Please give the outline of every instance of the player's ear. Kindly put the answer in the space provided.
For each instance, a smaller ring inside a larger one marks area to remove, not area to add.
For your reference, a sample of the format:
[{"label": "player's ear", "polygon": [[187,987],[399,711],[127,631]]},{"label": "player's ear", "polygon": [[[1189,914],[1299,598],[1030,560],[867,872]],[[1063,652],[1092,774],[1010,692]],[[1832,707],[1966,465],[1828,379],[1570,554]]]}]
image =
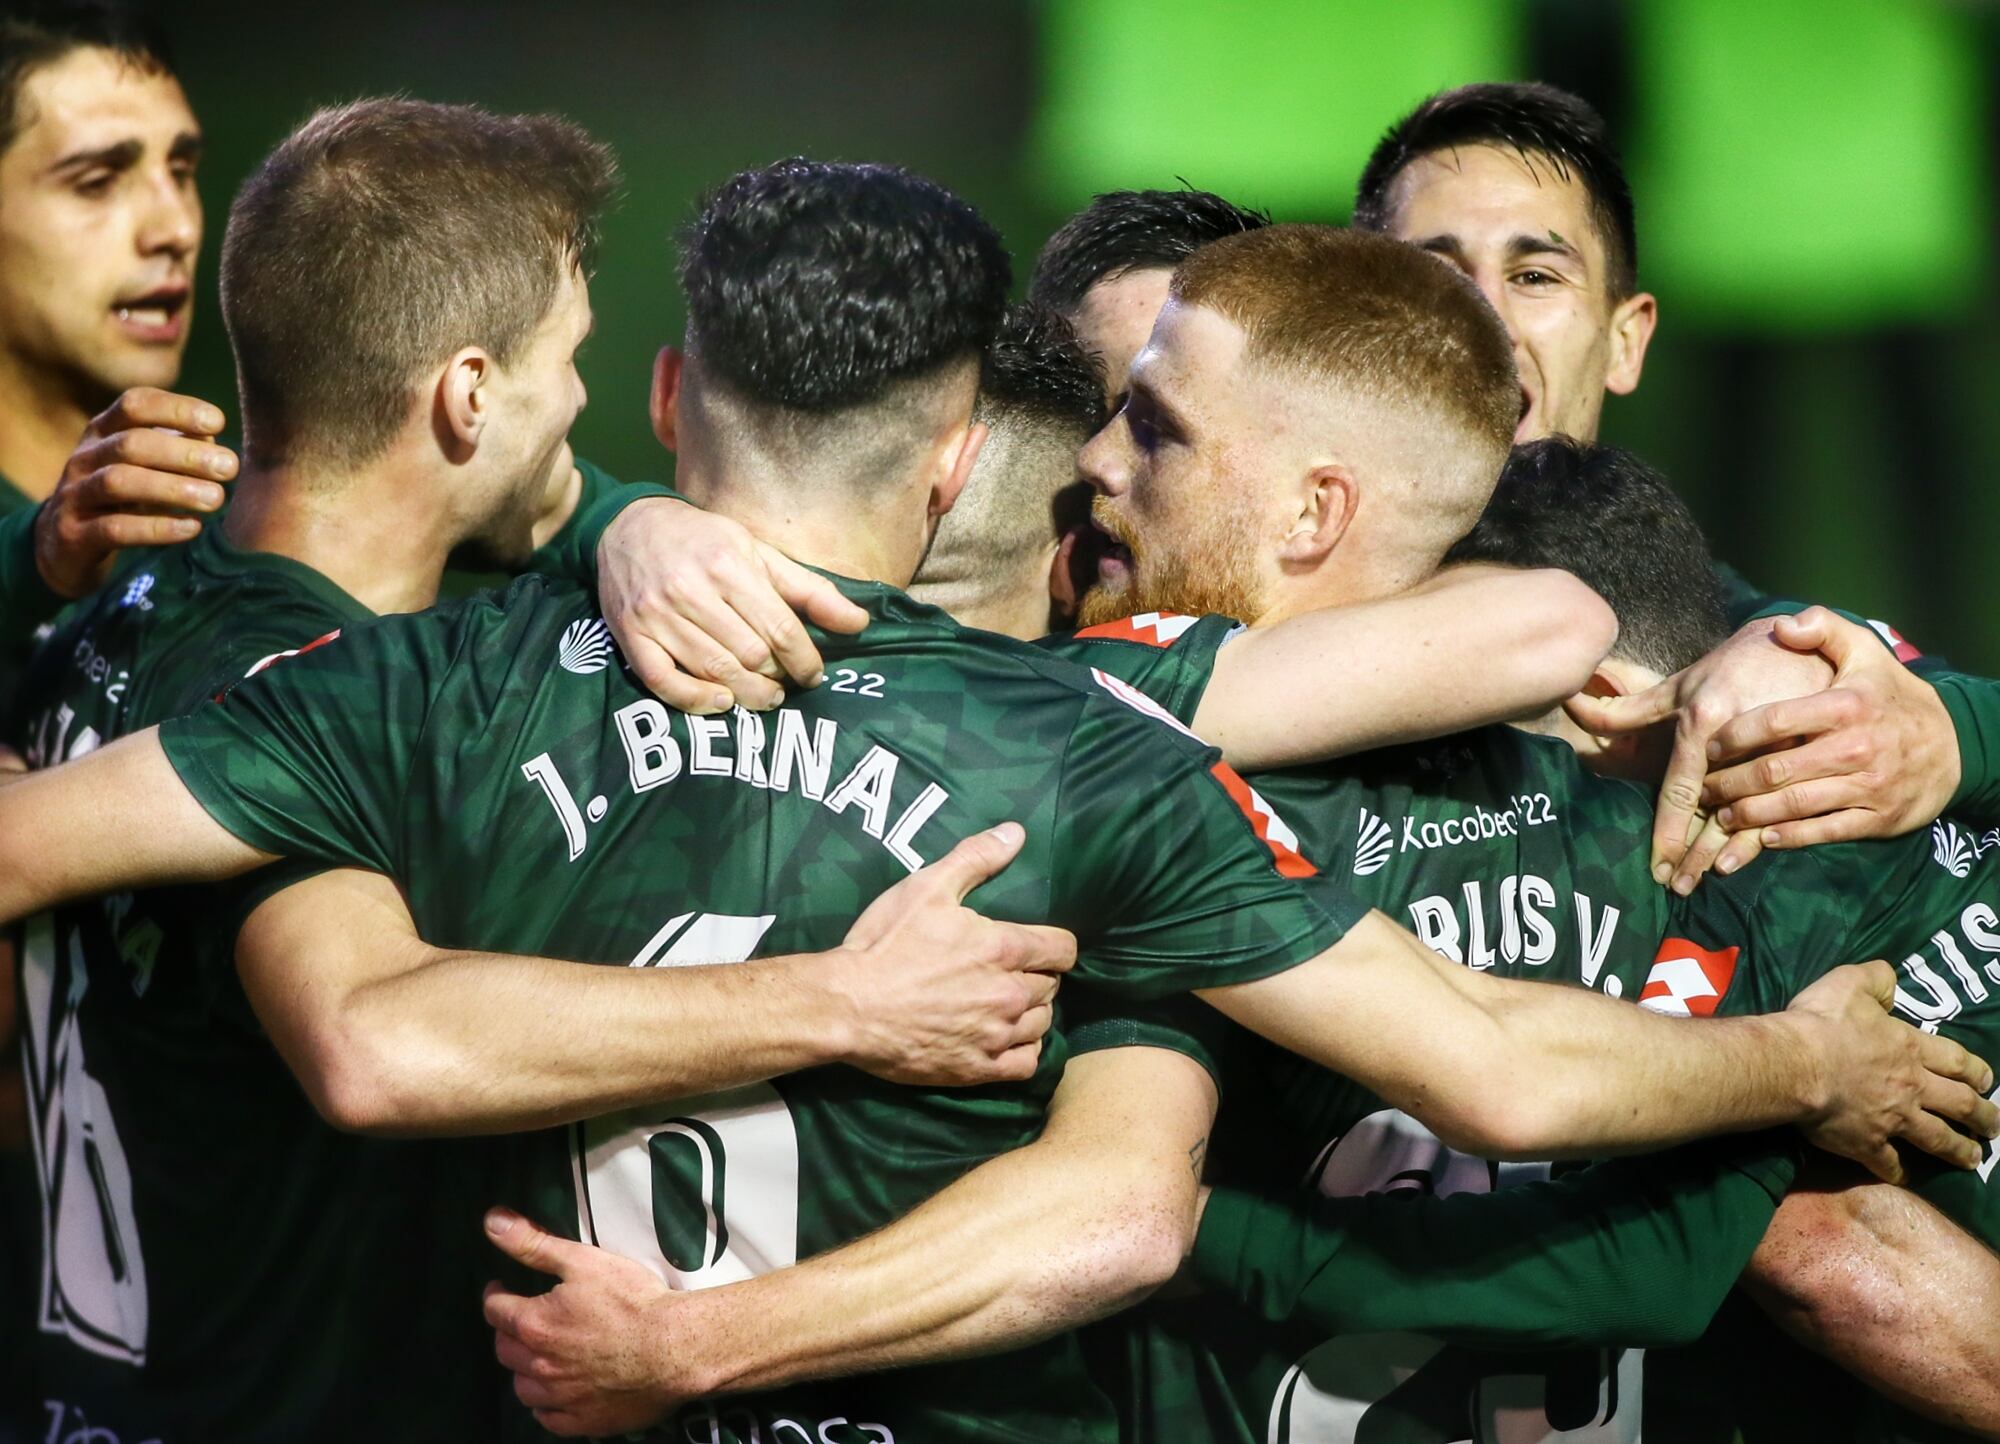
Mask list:
[{"label": "player's ear", "polygon": [[678,450],[678,415],[684,366],[684,354],[680,348],[670,345],[662,347],[656,357],[649,396],[649,412],[654,433],[663,446],[672,453]]},{"label": "player's ear", "polygon": [[446,362],[434,390],[437,435],[458,460],[475,450],[492,413],[493,397],[487,384],[493,372],[492,358],[480,347],[466,347],[453,354]]},{"label": "player's ear", "polygon": [[941,478],[933,484],[929,505],[929,515],[935,519],[949,512],[958,499],[970,477],[978,456],[989,434],[987,425],[982,422],[972,422],[947,441]]},{"label": "player's ear", "polygon": [[1641,292],[1630,297],[1613,308],[1610,330],[1610,351],[1605,386],[1610,393],[1621,395],[1631,394],[1639,384],[1646,352],[1657,323],[1657,302],[1653,294]]},{"label": "player's ear", "polygon": [[[1671,719],[1657,726],[1606,737],[1577,728],[1584,741],[1571,740],[1589,768],[1600,775],[1655,782],[1663,776],[1673,743],[1673,723]],[[1613,655],[1602,660],[1582,690],[1583,695],[1600,698],[1629,696],[1645,691],[1661,680],[1658,674],[1645,666]]]},{"label": "player's ear", "polygon": [[1289,563],[1309,566],[1316,565],[1335,549],[1353,519],[1359,501],[1359,487],[1350,470],[1340,463],[1317,465],[1306,477],[1297,514],[1281,545],[1280,558]]}]

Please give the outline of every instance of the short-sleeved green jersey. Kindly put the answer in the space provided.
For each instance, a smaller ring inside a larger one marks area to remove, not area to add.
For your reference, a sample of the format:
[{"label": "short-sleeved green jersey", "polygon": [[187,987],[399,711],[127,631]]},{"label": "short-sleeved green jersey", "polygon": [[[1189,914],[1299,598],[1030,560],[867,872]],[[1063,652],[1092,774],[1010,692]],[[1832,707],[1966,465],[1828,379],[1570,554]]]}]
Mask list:
[{"label": "short-sleeved green jersey", "polygon": [[[1299,837],[1302,850],[1438,952],[1470,967],[1594,988],[1617,998],[1643,983],[1667,925],[1669,897],[1647,868],[1653,798],[1636,785],[1590,776],[1565,744],[1509,728],[1489,728],[1430,743],[1390,748],[1324,765],[1258,773],[1253,783]],[[1208,1300],[1206,1308],[1155,1308],[1118,1348],[1141,1364],[1128,1398],[1130,1432],[1144,1439],[1438,1440],[1488,1437],[1501,1413],[1527,1419],[1539,1407],[1547,1428],[1581,1441],[1637,1438],[1641,1358],[1637,1350],[1502,1355],[1404,1333],[1326,1337],[1305,1327],[1269,1329]],[[1255,1184],[1303,1183],[1324,1194],[1480,1192],[1548,1176],[1546,1165],[1501,1165],[1459,1154],[1358,1084],[1251,1041],[1249,1067],[1225,1068],[1228,1086],[1211,1157],[1256,1171]],[[1240,628],[1227,618],[1147,614],[1044,643],[1078,662],[1121,675],[1189,722],[1203,698],[1218,649]],[[1770,1191],[1752,1188],[1741,1197],[1768,1220]],[[1493,1298],[1495,1332],[1505,1333],[1505,1298]]]},{"label": "short-sleeved green jersey", "polygon": [[[11,699],[19,686],[26,659],[23,647],[27,637],[32,635],[32,627],[22,628],[17,618],[0,618],[0,638],[5,638],[5,645],[0,647],[0,718],[5,716]],[[9,526],[28,526],[23,519],[37,505],[4,476],[0,474],[0,517],[9,518]],[[24,588],[46,591],[46,587],[38,587],[39,579],[28,574],[26,568],[16,568],[22,572],[18,583]]]},{"label": "short-sleeved green jersey", "polygon": [[[661,705],[621,667],[588,594],[530,577],[504,595],[348,630],[340,641],[234,688],[221,702],[161,728],[167,755],[205,808],[237,835],[278,854],[372,867],[399,880],[424,937],[441,946],[550,954],[609,965],[662,966],[831,948],[878,893],[970,833],[1012,818],[1028,833],[1022,855],[973,899],[989,915],[1062,924],[1081,939],[1072,987],[1136,1000],[1267,977],[1320,954],[1360,915],[1348,893],[1300,857],[1282,823],[1197,738],[1141,712],[1143,697],[1003,638],[965,630],[886,586],[840,582],[873,618],[859,637],[818,636],[830,679],[771,713],[692,718]],[[1034,1140],[1068,1051],[1058,1030],[1029,1083],[969,1090],[908,1089],[838,1066],[518,1138],[480,1203],[507,1200],[565,1231],[642,1260],[679,1287],[726,1283],[823,1251],[889,1222],[984,1160]],[[1114,1419],[1085,1376],[1075,1341],[1065,1337],[1010,1356],[696,1406],[666,1428],[672,1440],[1095,1440],[1113,1437]]]},{"label": "short-sleeved green jersey", "polygon": [[[258,1027],[234,975],[233,934],[250,905],[296,875],[282,864],[232,887],[125,894],[61,909],[28,924],[22,983],[24,1031],[45,1242],[33,1291],[36,1411],[61,1438],[86,1429],[131,1442],[380,1438],[402,1425],[439,1438],[491,1403],[483,1378],[490,1346],[473,1328],[452,1328],[438,1301],[459,1298],[481,1262],[470,1226],[456,1255],[424,1220],[441,1166],[431,1146],[342,1136],[322,1123]],[[117,583],[69,615],[35,658],[14,743],[48,766],[197,706],[274,658],[310,648],[371,613],[319,573],[284,557],[235,548],[218,525],[186,545],[138,557]]]}]

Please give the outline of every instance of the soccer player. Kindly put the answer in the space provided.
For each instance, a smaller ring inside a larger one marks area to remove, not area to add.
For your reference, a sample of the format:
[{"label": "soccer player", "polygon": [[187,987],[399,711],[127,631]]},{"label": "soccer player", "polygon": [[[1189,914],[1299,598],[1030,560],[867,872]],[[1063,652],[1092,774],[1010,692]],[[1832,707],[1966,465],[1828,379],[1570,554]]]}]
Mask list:
[{"label": "soccer player", "polygon": [[[543,498],[572,483],[566,433],[583,398],[573,356],[591,320],[584,280],[613,171],[608,153],[572,125],[413,102],[365,102],[319,115],[277,149],[242,191],[223,254],[224,311],[242,376],[248,473],[226,518],[187,547],[152,555],[62,626],[29,676],[20,742],[44,766],[191,708],[279,657],[306,650],[371,615],[427,605],[449,557],[474,542],[503,564],[525,562],[550,509]],[[25,982],[36,1148],[50,1238],[36,1283],[36,1421],[56,1429],[109,1428],[128,1438],[339,1437],[421,1428],[463,1432],[491,1394],[466,1292],[470,1211],[453,1228],[422,1223],[437,1150],[340,1137],[317,1120],[255,1022],[231,962],[240,918],[282,919],[313,887],[289,871],[228,895],[125,895],[110,906],[69,909],[31,924]],[[871,1026],[845,1037],[836,995],[772,978],[765,1007],[739,1011],[735,1056],[706,1082],[741,1082],[744,1067],[831,1058],[921,1073],[923,1044],[954,1006],[977,1020],[960,979],[936,978],[921,1021],[887,981],[914,974],[905,933],[856,941],[855,963],[881,962]],[[661,974],[625,1003],[633,1027],[699,1029],[694,975]],[[957,1080],[991,1077],[998,1059],[930,1059],[931,1072]],[[921,932],[954,900],[906,891],[903,905]],[[926,939],[945,958],[991,954],[993,938]],[[584,575],[608,509],[564,560]],[[210,1136],[200,1169],[186,1166],[189,1118]],[[428,244],[383,245],[396,226],[415,227]],[[310,299],[297,295],[296,276],[316,278]],[[373,336],[373,370],[355,364]]]},{"label": "soccer player", "polygon": [[[1509,987],[1437,961],[1379,917],[1353,917],[1207,747],[1149,720],[1106,685],[904,602],[886,582],[906,581],[972,461],[975,354],[1006,283],[996,240],[959,201],[898,172],[793,162],[736,178],[702,215],[688,249],[691,349],[668,392],[689,489],[817,561],[875,578],[851,584],[877,620],[838,653],[853,679],[735,725],[669,713],[600,656],[588,598],[530,578],[508,600],[372,624],[250,681],[164,733],[205,800],[266,844],[392,873],[420,930],[493,947],[531,939],[604,961],[715,958],[824,937],[853,915],[855,891],[909,869],[962,821],[1019,811],[1029,842],[989,902],[993,911],[1075,922],[1083,939],[1078,977],[1125,999],[1198,988],[1230,1016],[1372,1081],[1455,1137],[1504,1150],[1646,1141],[1819,1114],[1788,1066],[1840,1097],[1819,1131],[1872,1158],[1886,1123],[1969,1153],[1905,1111],[1916,1093],[1962,1112],[1949,1084],[1921,1085],[1908,1069],[1913,1052],[1958,1069],[1959,1054],[1882,1027],[1861,972],[1831,981],[1782,1018],[1688,1029],[1562,990]],[[1128,1214],[1143,1189],[1143,1243],[1083,1269],[1100,1236],[1089,1227],[1029,1259],[977,1251],[941,1293],[903,1289],[834,1323],[846,1348],[866,1350],[896,1309],[963,1316],[974,1333],[1023,1303],[1075,1317],[1129,1298],[1177,1255],[1213,1094],[1179,1047],[1116,1024],[1101,1061],[1046,1051],[1037,1082],[968,1099],[818,1071],[723,1101],[647,1107],[513,1148],[521,1197],[547,1218],[578,1207],[590,1233],[674,1279],[715,1284],[865,1233],[988,1157],[1016,1150],[903,1220],[911,1229],[990,1218],[995,1186],[1056,1229]],[[0,838],[41,837],[0,859],[0,911],[121,882],[237,872],[273,853],[230,835],[189,794],[152,733],[0,791]],[[1035,1434],[1050,1417],[1095,1413],[1064,1341],[999,1368],[970,1366],[696,1411],[723,1438],[800,1416],[860,1437]],[[380,972],[384,953],[365,938],[404,907],[385,883],[357,878],[307,926],[267,940],[309,979]],[[463,1128],[574,1116],[541,1081],[498,1067],[456,1098],[421,1100]],[[149,829],[65,845],[37,825],[63,799],[99,810],[144,807]],[[867,341],[842,324],[844,296],[859,288],[917,299],[907,330]],[[321,990],[292,982],[265,999],[299,1066]],[[1534,1067],[1549,1083],[1544,1105],[1487,1111],[1493,1070]],[[792,345],[772,356],[769,315],[811,303]],[[958,276],[952,306],[894,278]],[[855,216],[875,216],[880,245],[852,245]]]},{"label": "soccer player", "polygon": [[[2000,734],[2000,689],[1981,680],[1916,676],[1887,657],[1842,645],[1840,666],[1821,658],[1826,632],[1768,618],[1800,607],[1762,594],[1727,566],[1719,568],[1731,619],[1743,628],[1722,652],[1643,697],[1599,706],[1592,713],[1597,729],[1644,727],[1678,710],[1680,741],[1663,783],[1651,849],[1659,879],[1686,893],[1710,867],[1738,868],[1762,847],[1891,836],[1925,825],[1947,806],[1997,822],[1991,798],[1962,788],[1956,764]],[[1636,389],[1658,314],[1657,300],[1637,287],[1638,237],[1630,188],[1600,116],[1580,98],[1543,84],[1475,84],[1434,95],[1391,126],[1368,160],[1357,185],[1354,222],[1430,248],[1471,275],[1508,324],[1523,382],[1522,437],[1562,433],[1587,441],[1596,438],[1604,397]],[[1787,710],[1790,733],[1749,726],[1757,744],[1733,747],[1717,761],[1741,763],[1706,784],[1710,743],[1724,724],[1771,702],[1809,696],[1814,700]],[[1697,828],[1697,809],[1733,805],[1728,819]],[[1902,656],[1917,654],[1895,637]]]}]

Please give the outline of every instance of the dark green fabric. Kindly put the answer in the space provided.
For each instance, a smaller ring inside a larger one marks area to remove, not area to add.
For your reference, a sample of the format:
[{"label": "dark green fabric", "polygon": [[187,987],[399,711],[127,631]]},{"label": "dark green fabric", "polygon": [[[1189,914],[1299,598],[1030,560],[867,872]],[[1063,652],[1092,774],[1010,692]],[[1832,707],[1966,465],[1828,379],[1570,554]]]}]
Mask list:
[{"label": "dark green fabric", "polygon": [[[365,625],[161,729],[168,756],[201,802],[230,829],[275,851],[383,869],[402,884],[423,935],[439,945],[550,953],[603,964],[662,963],[829,949],[880,891],[970,833],[1012,818],[1028,832],[1023,854],[972,899],[993,916],[1058,923],[1078,932],[1081,954],[1071,981],[1129,1002],[1266,976],[1318,956],[1359,916],[1345,888],[1323,877],[1288,877],[1205,744],[1147,716],[1092,678],[1027,646],[964,629],[888,587],[840,582],[873,619],[860,637],[814,635],[853,679],[803,693],[772,713],[693,719],[658,704],[619,665],[587,593],[528,577],[501,596]],[[467,1184],[479,1203],[508,1200],[564,1233],[581,1233],[698,1287],[831,1248],[885,1224],[984,1160],[1034,1139],[1069,1049],[1057,1031],[1029,1083],[972,1090],[903,1089],[849,1069],[823,1068],[714,1099],[685,1101],[508,1142],[509,1172]],[[1067,1336],[1009,1356],[690,1407],[662,1437],[772,1438],[780,1415],[832,1440],[1111,1440],[1116,1424]]]}]

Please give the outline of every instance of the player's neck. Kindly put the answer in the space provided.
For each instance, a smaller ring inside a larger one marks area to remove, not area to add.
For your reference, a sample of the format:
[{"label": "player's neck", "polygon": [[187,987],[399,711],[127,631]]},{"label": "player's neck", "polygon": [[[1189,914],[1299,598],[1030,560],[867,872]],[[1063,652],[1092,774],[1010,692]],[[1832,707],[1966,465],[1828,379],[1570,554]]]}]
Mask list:
[{"label": "player's neck", "polygon": [[92,413],[52,373],[27,369],[18,359],[0,352],[0,475],[32,500],[41,500],[52,492]]},{"label": "player's neck", "polygon": [[1435,562],[1426,567],[1413,560],[1356,554],[1343,557],[1338,550],[1311,572],[1280,574],[1265,593],[1266,605],[1258,617],[1241,619],[1251,626],[1268,626],[1307,613],[1380,601],[1399,595],[1436,574]]},{"label": "player's neck", "polygon": [[696,504],[739,523],[759,539],[798,562],[854,580],[878,582],[900,588],[908,586],[922,558],[921,527],[910,522],[893,503],[872,508],[859,506],[851,495],[836,491],[813,499],[774,492],[758,477],[733,477],[720,468],[691,467],[685,451],[676,473],[676,486]]},{"label": "player's neck", "polygon": [[454,540],[442,519],[411,503],[425,497],[429,489],[405,484],[389,467],[372,467],[321,478],[312,468],[261,468],[246,461],[223,522],[228,539],[240,548],[283,555],[319,572],[378,615],[416,611],[433,605]]},{"label": "player's neck", "polygon": [[1036,640],[1049,632],[1050,599],[1046,582],[996,592],[958,583],[926,584],[921,577],[908,588],[916,600],[943,609],[960,625],[1029,641]]}]

